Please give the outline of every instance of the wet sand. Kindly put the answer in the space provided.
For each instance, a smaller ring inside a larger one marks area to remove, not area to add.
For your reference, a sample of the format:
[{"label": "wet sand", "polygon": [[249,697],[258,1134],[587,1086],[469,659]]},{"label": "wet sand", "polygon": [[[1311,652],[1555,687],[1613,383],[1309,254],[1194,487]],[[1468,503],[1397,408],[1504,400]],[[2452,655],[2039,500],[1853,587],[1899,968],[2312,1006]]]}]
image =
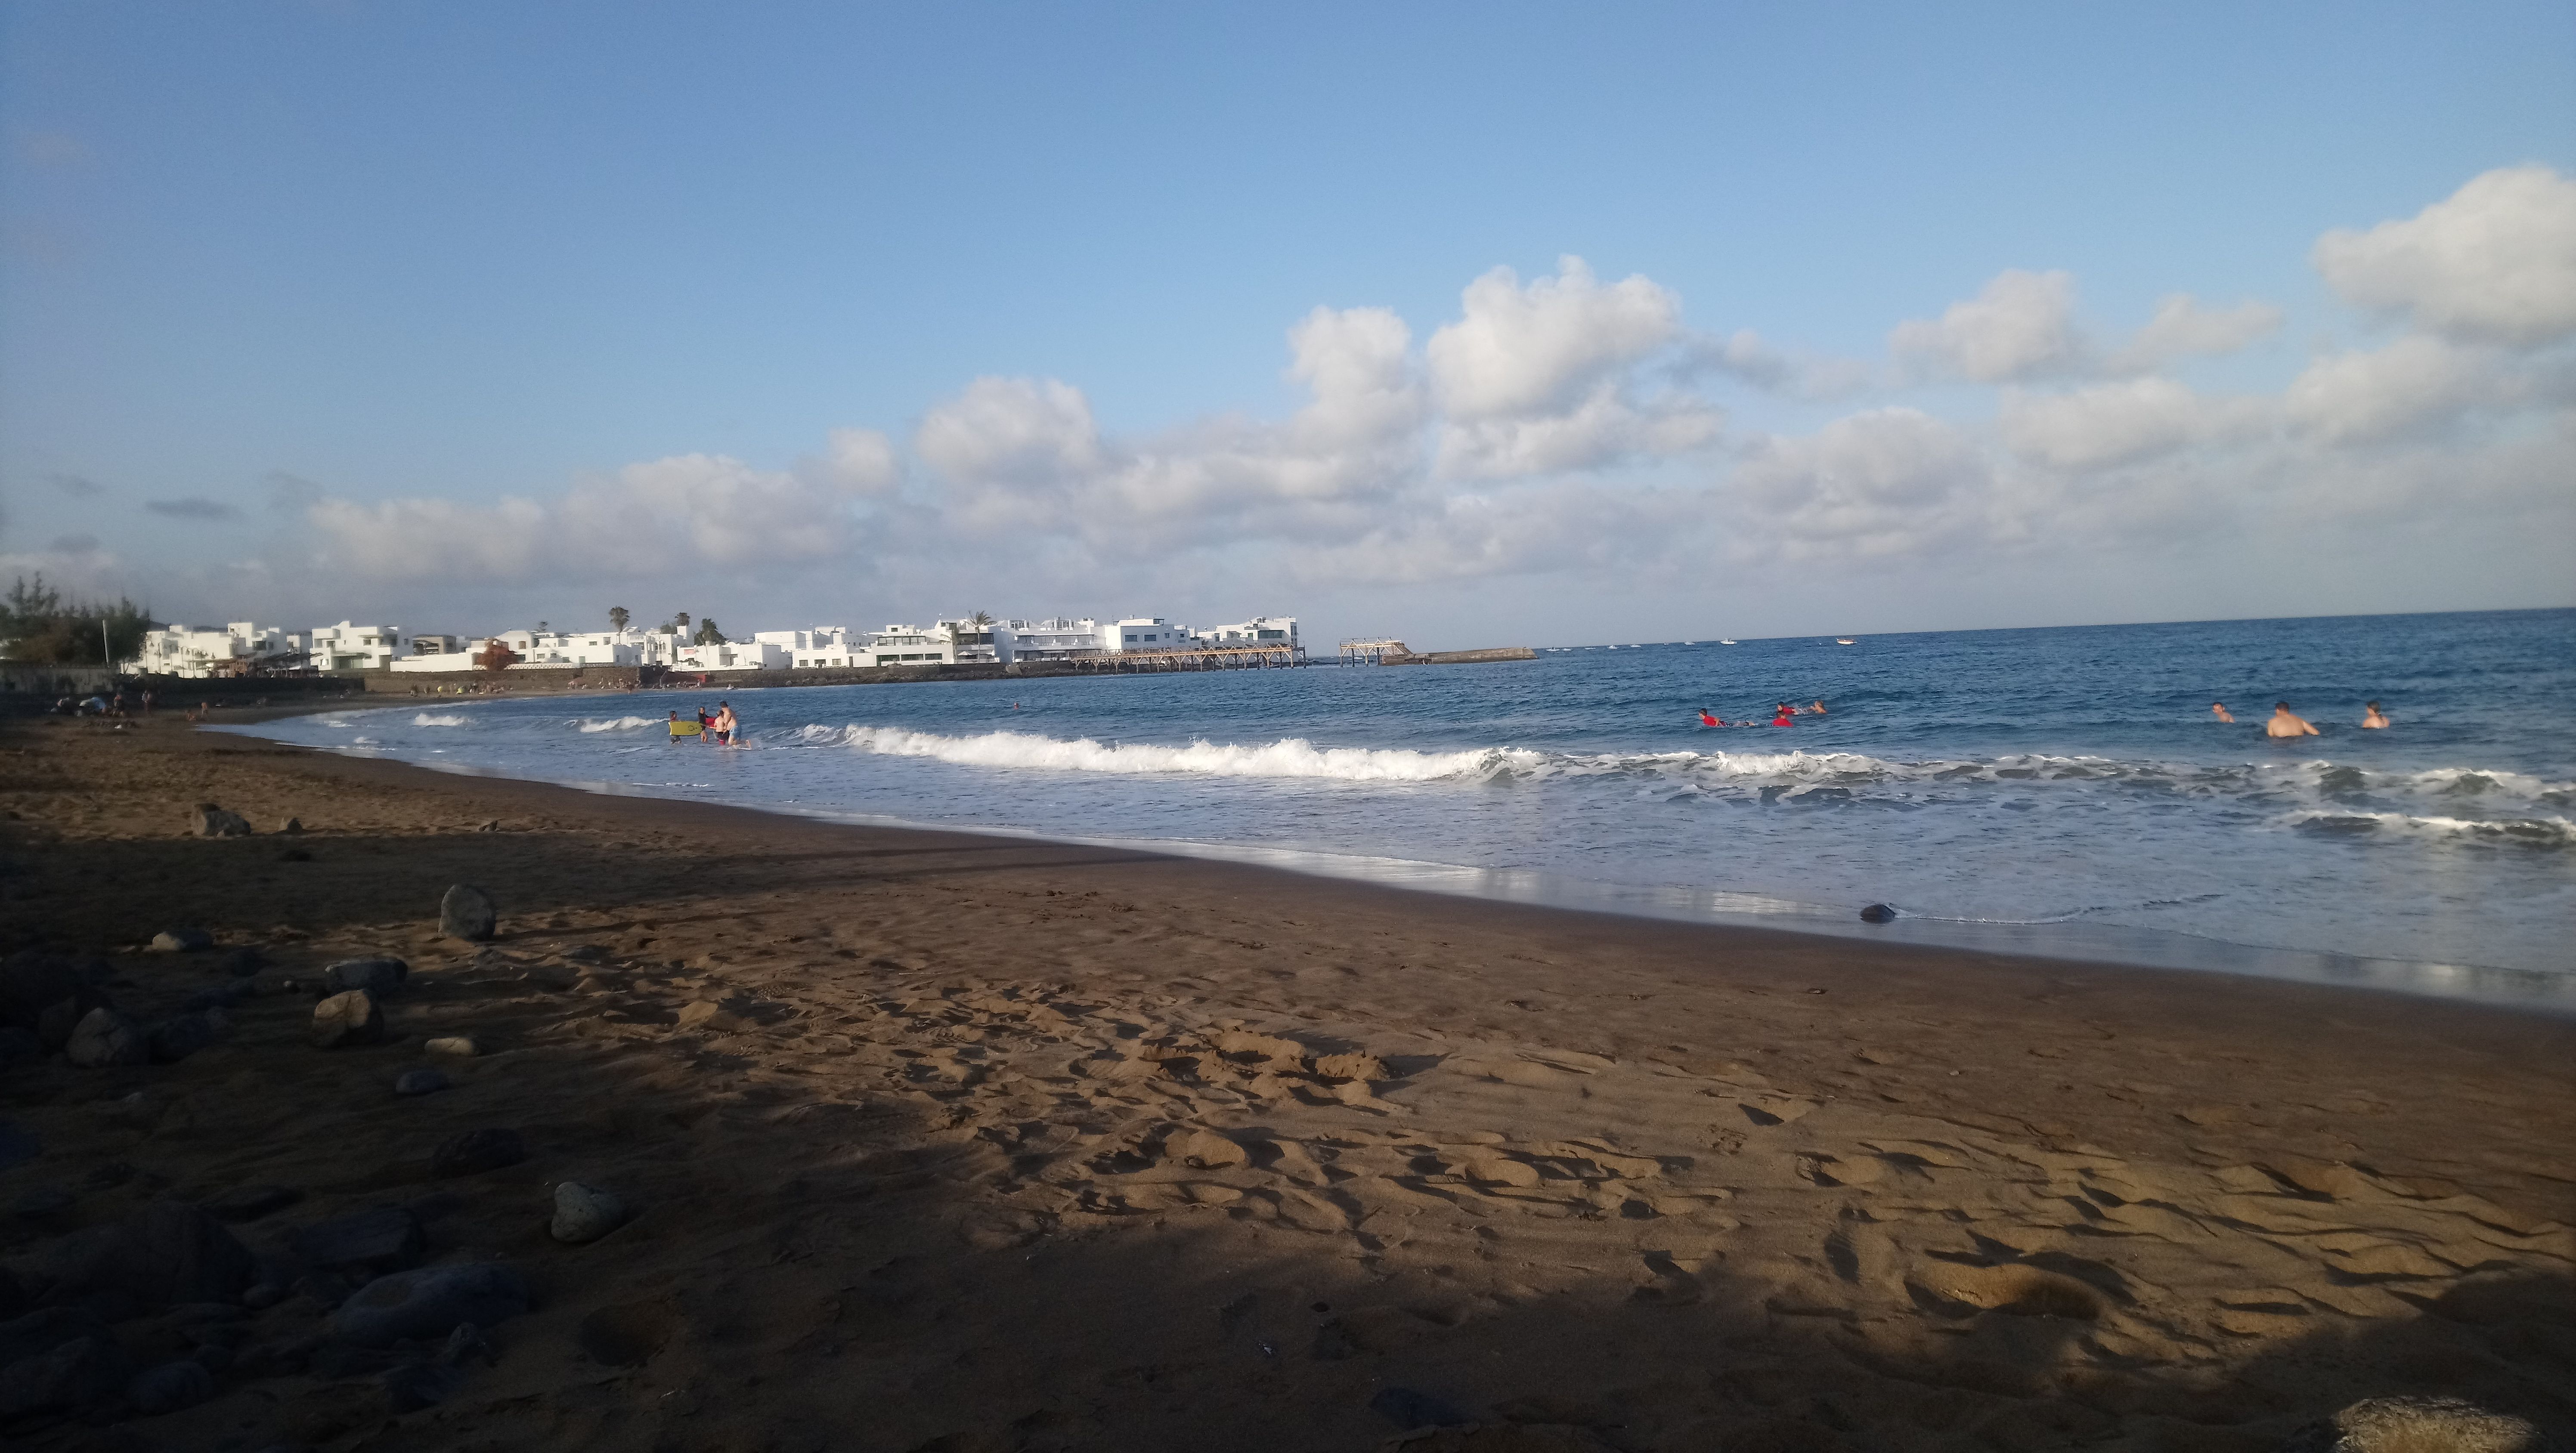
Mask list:
[{"label": "wet sand", "polygon": [[[83,1070],[57,1057],[1,1072],[0,1115],[43,1149],[0,1175],[4,1200],[59,1187],[70,1208],[4,1226],[11,1260],[151,1203],[277,1184],[301,1199],[231,1227],[287,1294],[250,1316],[210,1402],[125,1424],[150,1448],[1127,1449],[2262,1449],[2355,1399],[2408,1392],[2466,1398],[2568,1432],[2576,1416],[2576,1024],[2361,991],[1634,920],[1401,892],[1203,861],[956,834],[859,828],[329,757],[161,721],[128,733],[57,721],[12,724],[0,742],[0,947],[103,959],[117,1004],[148,1020],[229,979],[217,953],[135,953],[157,930],[189,924],[267,957],[221,1042],[172,1065]],[[389,1204],[423,1220],[430,1264],[506,1259],[538,1293],[435,1405],[402,1409],[385,1364],[318,1344],[335,1291],[286,1249],[296,1228]],[[409,961],[383,1045],[322,1051],[307,1040],[322,965],[373,953]],[[568,1178],[615,1191],[639,1214],[588,1246],[549,1237],[550,1186]],[[502,920],[488,945],[439,937],[439,897],[459,881],[490,890]],[[439,1176],[432,1149],[478,1128],[517,1130],[525,1161]],[[186,1317],[146,1307],[116,1327],[141,1364],[187,1349]],[[40,1417],[1,1431],[39,1449],[85,1446],[92,1424]],[[190,837],[197,802],[249,816],[251,838]],[[400,1099],[395,1077],[430,1064],[455,1087]],[[474,1058],[427,1056],[427,1038],[474,1037]]]}]

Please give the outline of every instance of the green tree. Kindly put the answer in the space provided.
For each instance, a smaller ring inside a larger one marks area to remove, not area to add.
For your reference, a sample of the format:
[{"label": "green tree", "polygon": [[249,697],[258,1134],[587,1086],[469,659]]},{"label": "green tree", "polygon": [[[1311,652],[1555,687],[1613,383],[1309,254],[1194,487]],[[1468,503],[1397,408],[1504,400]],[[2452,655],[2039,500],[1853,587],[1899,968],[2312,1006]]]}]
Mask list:
[{"label": "green tree", "polygon": [[140,653],[143,637],[155,627],[147,609],[123,597],[112,605],[68,597],[45,583],[40,575],[17,578],[5,597],[0,597],[0,653],[13,660],[59,664],[111,663],[131,659]]},{"label": "green tree", "polygon": [[994,618],[988,611],[977,609],[967,619],[969,624],[979,628],[988,627],[994,623]]},{"label": "green tree", "polygon": [[685,611],[675,613],[669,627],[672,633],[684,635],[688,633],[691,623],[691,616]]},{"label": "green tree", "polygon": [[703,645],[727,643],[727,639],[721,632],[712,617],[701,620],[692,639],[695,644]]},{"label": "green tree", "polygon": [[631,618],[630,612],[624,606],[614,606],[607,612],[613,630],[621,633],[625,631]]}]

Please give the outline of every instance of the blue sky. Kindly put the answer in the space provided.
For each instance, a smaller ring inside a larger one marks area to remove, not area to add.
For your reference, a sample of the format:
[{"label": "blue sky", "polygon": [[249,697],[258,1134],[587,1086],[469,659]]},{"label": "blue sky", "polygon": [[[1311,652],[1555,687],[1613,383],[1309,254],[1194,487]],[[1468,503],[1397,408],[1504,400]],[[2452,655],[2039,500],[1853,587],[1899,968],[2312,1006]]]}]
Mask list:
[{"label": "blue sky", "polygon": [[[1460,644],[2568,603],[2576,598],[2568,332],[2498,322],[2576,273],[2562,196],[2576,163],[2576,14],[2564,6],[1539,8],[1486,6],[1199,8],[16,3],[0,9],[0,567],[148,597],[165,618],[369,619],[461,632],[635,610],[720,612],[729,627],[997,612],[1157,610],[1207,622],[1265,611]],[[2497,247],[2521,270],[2515,301],[2459,301]],[[2425,217],[2327,271],[2319,240]],[[2177,293],[2190,348],[2145,348],[2135,335]],[[1287,333],[1335,309],[1298,379]]]}]

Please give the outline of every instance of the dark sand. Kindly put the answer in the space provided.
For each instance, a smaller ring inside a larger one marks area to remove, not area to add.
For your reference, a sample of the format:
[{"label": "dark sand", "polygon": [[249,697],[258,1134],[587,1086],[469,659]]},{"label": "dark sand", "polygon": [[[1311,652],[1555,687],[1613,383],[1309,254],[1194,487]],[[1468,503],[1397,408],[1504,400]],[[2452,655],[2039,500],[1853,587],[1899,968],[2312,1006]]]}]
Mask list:
[{"label": "dark sand", "polygon": [[[155,930],[186,923],[271,957],[223,1042],[172,1066],[79,1070],[58,1057],[0,1072],[0,1114],[44,1148],[0,1175],[0,1207],[46,1185],[76,1193],[67,1226],[270,1182],[303,1199],[233,1230],[267,1257],[293,1228],[376,1205],[409,1205],[427,1219],[431,1262],[507,1258],[534,1277],[537,1309],[488,1330],[498,1355],[432,1408],[395,1412],[377,1369],[301,1353],[327,1309],[293,1293],[237,1334],[267,1360],[192,1410],[124,1421],[139,1448],[1372,1449],[1420,1428],[1408,1449],[2271,1449],[2304,1421],[2370,1395],[2461,1396],[2566,1431],[2576,1419],[2576,1025],[2475,1007],[2345,990],[1613,918],[1400,892],[1239,866],[952,834],[879,830],[426,772],[155,724],[129,733],[46,720],[0,740],[0,946],[104,957],[118,1003],[148,1019],[225,978],[210,956],[133,953]],[[374,952],[414,968],[383,1046],[325,1051],[306,1043],[320,966]],[[567,1178],[615,1190],[642,1214],[587,1247],[548,1237],[549,1187]],[[477,1126],[519,1130],[533,1154],[518,1166],[433,1180],[430,1148]],[[488,887],[503,915],[489,946],[438,938],[438,899],[456,881]],[[116,1329],[146,1362],[187,1348],[172,1315],[147,1308]],[[0,1432],[27,1448],[86,1447],[93,1423],[39,1419]],[[188,837],[195,802],[246,813],[258,837]],[[396,1075],[435,1062],[457,1081],[445,1094],[395,1098]],[[6,1255],[24,1259],[60,1231],[8,1219]],[[475,1036],[477,1058],[429,1060],[425,1037]]]}]

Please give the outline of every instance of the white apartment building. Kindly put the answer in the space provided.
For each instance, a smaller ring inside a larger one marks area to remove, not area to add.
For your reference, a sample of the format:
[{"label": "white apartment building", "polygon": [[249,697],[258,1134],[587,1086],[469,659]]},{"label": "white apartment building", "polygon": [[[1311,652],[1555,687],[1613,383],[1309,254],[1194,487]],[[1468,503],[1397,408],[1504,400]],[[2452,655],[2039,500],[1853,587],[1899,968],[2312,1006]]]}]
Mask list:
[{"label": "white apartment building", "polygon": [[1010,660],[1033,661],[1079,659],[1100,656],[1106,649],[1105,636],[1116,631],[1091,618],[1076,619],[1057,617],[1037,621],[1011,620],[1001,628],[1010,634]]},{"label": "white apartment building", "polygon": [[754,642],[781,647],[788,653],[790,668],[846,668],[872,665],[868,633],[852,631],[849,627],[818,627],[805,630],[754,633]]},{"label": "white apartment building", "polygon": [[1104,650],[1113,653],[1132,651],[1166,651],[1186,648],[1191,642],[1191,634],[1186,626],[1176,624],[1161,617],[1121,619],[1114,624],[1112,636],[1104,642]]},{"label": "white apartment building", "polygon": [[776,643],[754,640],[733,642],[679,645],[671,669],[682,672],[699,672],[784,669],[792,659],[789,649]]},{"label": "white apartment building", "polygon": [[325,672],[378,671],[389,669],[395,660],[408,654],[399,628],[390,626],[359,626],[345,620],[335,626],[316,627],[311,633],[307,649],[313,669]]},{"label": "white apartment building", "polygon": [[[240,669],[255,661],[300,657],[305,647],[302,638],[281,628],[257,626],[253,621],[232,622],[220,629],[173,624],[145,634],[137,656],[119,665],[120,672],[199,678]],[[278,664],[302,664],[299,660]]]},{"label": "white apartment building", "polygon": [[1201,643],[1213,646],[1251,646],[1274,645],[1294,648],[1300,645],[1297,618],[1263,616],[1243,623],[1213,627],[1198,633],[1196,639]]},{"label": "white apartment building", "polygon": [[868,644],[869,666],[953,664],[958,660],[958,645],[951,623],[941,622],[929,628],[893,623],[871,635]]}]

